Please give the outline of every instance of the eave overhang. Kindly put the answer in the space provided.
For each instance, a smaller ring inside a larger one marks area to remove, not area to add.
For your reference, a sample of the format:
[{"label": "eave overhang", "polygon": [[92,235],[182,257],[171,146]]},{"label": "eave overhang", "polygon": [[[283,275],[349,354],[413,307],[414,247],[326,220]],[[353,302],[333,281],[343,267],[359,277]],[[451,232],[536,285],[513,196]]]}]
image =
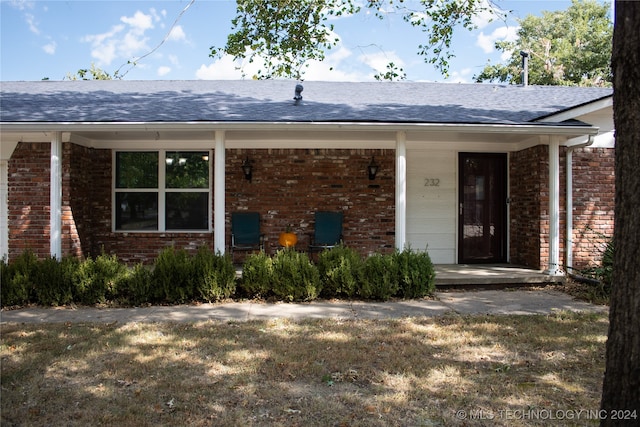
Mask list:
[{"label": "eave overhang", "polygon": [[290,122],[199,121],[195,122],[4,122],[0,124],[1,134],[18,133],[69,132],[137,132],[172,131],[190,132],[195,131],[278,130],[357,131],[384,131],[389,132],[406,131],[438,132],[491,133],[515,133],[527,135],[556,135],[567,136],[594,135],[598,134],[598,128],[585,124],[569,124],[537,122],[533,123],[487,123],[483,124],[471,123],[429,123],[365,122]]}]

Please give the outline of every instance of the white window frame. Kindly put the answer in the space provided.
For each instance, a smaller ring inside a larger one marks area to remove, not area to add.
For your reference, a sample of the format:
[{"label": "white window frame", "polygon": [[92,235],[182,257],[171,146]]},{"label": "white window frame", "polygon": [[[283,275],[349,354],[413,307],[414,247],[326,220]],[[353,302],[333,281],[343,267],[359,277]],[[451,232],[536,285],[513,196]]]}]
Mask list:
[{"label": "white window frame", "polygon": [[[212,169],[213,150],[207,149],[184,149],[177,148],[173,149],[116,149],[112,150],[112,182],[111,186],[112,194],[112,232],[117,233],[155,234],[162,233],[208,233],[212,232],[212,182],[213,178]],[[145,192],[158,194],[158,230],[137,230],[133,229],[121,230],[116,229],[116,193],[137,192],[141,193]],[[166,188],[166,168],[165,161],[167,152],[208,152],[209,162],[209,184],[207,188]],[[175,229],[166,230],[166,194],[171,192],[182,193],[188,192],[203,193],[207,193],[208,206],[207,213],[207,229],[189,229],[185,230]],[[116,163],[117,153],[124,152],[154,152],[158,153],[158,188],[116,188],[117,167]]]}]

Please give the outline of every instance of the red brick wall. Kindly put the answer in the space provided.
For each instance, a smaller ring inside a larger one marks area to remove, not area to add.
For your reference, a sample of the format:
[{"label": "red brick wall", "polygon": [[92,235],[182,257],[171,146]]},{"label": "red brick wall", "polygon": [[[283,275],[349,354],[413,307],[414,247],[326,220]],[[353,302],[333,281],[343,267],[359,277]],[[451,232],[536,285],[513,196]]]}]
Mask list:
[{"label": "red brick wall", "polygon": [[[227,245],[230,238],[230,213],[234,211],[256,211],[261,213],[262,231],[265,235],[265,248],[269,253],[278,249],[278,235],[290,224],[298,237],[298,247],[306,250],[313,231],[314,211],[319,210],[340,211],[344,213],[343,233],[345,243],[364,254],[392,251],[395,245],[395,150],[303,149],[239,150],[229,149],[226,153],[226,169]],[[253,171],[252,183],[246,180],[240,166],[247,156],[252,161]],[[373,155],[380,168],[375,180],[368,180],[367,167]]]},{"label": "red brick wall", "polygon": [[95,236],[100,235],[102,230],[109,230],[111,225],[111,150],[97,150],[65,142],[64,148],[63,177],[63,252],[79,256],[94,256],[100,253],[101,249],[100,245],[95,244]]},{"label": "red brick wall", "polygon": [[607,238],[613,236],[615,196],[615,148],[586,148],[573,151],[573,204],[574,208],[573,217],[574,227],[573,234],[574,246],[573,261],[574,267],[579,268],[598,262],[601,258]]},{"label": "red brick wall", "polygon": [[12,259],[21,254],[26,250],[31,250],[39,257],[47,257],[50,253],[50,209],[49,205],[50,195],[50,143],[18,143],[8,163],[8,210],[9,258]]},{"label": "red brick wall", "polygon": [[[573,267],[580,268],[597,263],[600,259],[606,237],[613,235],[614,216],[615,150],[603,148],[587,148],[575,150],[573,156]],[[549,231],[548,146],[537,146],[510,154],[510,187],[511,195],[510,216],[511,262],[537,268],[548,268],[549,244],[547,236]],[[565,269],[566,205],[566,149],[562,148],[560,154],[560,252],[559,256],[561,268]]]},{"label": "red brick wall", "polygon": [[[541,263],[545,262],[548,256],[541,233],[548,224],[548,216],[542,219],[543,209],[546,213],[545,199],[544,194],[548,194],[548,146],[538,146],[510,154],[510,182],[510,258],[512,263],[541,269]],[[543,251],[545,251],[545,260],[541,260]]]},{"label": "red brick wall", "polygon": [[[266,237],[266,250],[272,252],[278,248],[278,235],[290,224],[299,237],[299,248],[306,249],[313,230],[313,212],[317,210],[340,210],[344,212],[344,240],[363,254],[392,251],[395,241],[395,150],[333,149],[281,149],[241,150],[229,149],[226,153],[226,242],[230,240],[230,212],[240,210],[259,211],[262,216],[262,230]],[[62,207],[63,229],[63,253],[82,256],[99,254],[103,248],[108,253],[116,253],[126,262],[151,262],[164,247],[171,246],[193,250],[202,245],[213,246],[213,233],[113,233],[111,212],[112,182],[112,152],[65,143],[63,149],[63,200]],[[546,269],[548,260],[548,146],[538,146],[510,154],[510,255],[512,263]],[[30,248],[40,257],[49,256],[49,209],[50,143],[19,143],[8,164],[9,257],[13,258]],[[614,181],[614,149],[586,149],[574,151],[574,266],[581,267],[597,261],[601,255],[603,234],[609,236],[613,233]],[[565,149],[561,153],[561,265],[564,259],[565,213]],[[373,154],[381,168],[375,181],[368,180],[366,168]],[[240,166],[247,155],[253,162],[253,182],[246,181]]]}]

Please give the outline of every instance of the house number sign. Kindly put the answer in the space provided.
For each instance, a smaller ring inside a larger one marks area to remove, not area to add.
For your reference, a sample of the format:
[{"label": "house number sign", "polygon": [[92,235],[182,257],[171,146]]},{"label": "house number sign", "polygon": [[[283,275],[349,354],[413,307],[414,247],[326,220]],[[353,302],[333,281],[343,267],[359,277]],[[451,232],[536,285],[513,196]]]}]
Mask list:
[{"label": "house number sign", "polygon": [[427,187],[439,187],[440,185],[440,179],[438,178],[425,178],[424,181],[424,186]]}]

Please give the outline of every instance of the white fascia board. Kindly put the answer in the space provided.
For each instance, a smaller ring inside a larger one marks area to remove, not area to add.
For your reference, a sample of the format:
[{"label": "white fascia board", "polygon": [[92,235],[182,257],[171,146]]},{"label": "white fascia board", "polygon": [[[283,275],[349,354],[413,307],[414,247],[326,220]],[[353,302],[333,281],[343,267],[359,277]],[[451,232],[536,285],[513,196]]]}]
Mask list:
[{"label": "white fascia board", "polygon": [[[414,135],[445,134],[508,135],[521,137],[528,141],[530,137],[557,135],[564,140],[598,134],[598,128],[590,125],[518,124],[466,124],[444,123],[377,123],[341,122],[142,122],[129,123],[117,122],[107,123],[99,122],[37,123],[7,122],[2,124],[1,139],[21,141],[38,140],[43,141],[42,136],[54,132],[63,132],[63,141],[71,140],[79,144],[95,148],[125,149],[134,146],[141,147],[151,144],[155,147],[186,147],[192,149],[208,149],[212,147],[213,136],[216,131],[228,131],[227,135],[226,148],[262,148],[265,142],[265,132],[293,133],[312,132],[367,132],[371,133],[394,132],[407,132]],[[365,144],[355,143],[352,138],[347,145],[351,148],[393,148],[395,144],[390,140],[375,141],[371,138],[366,138]],[[294,140],[280,141],[283,148],[307,148],[313,145],[313,141],[300,137]],[[232,131],[261,132],[260,141],[234,140]],[[202,134],[193,140],[175,139],[175,133],[181,133]],[[508,150],[520,149],[511,138],[511,141],[495,141]],[[172,132],[174,137],[158,139],[159,132]],[[131,139],[131,133],[149,133],[148,137]],[[89,133],[111,133],[104,138],[92,137]],[[334,141],[335,148],[344,147],[345,142]],[[327,148],[334,147],[323,138],[322,146]],[[130,135],[118,135],[119,131]]]},{"label": "white fascia board", "polygon": [[555,123],[573,119],[591,113],[608,108],[613,107],[613,96],[608,96],[608,97],[571,109],[550,116],[546,116],[536,122],[555,122]]},{"label": "white fascia board", "polygon": [[529,134],[574,135],[597,134],[598,129],[591,126],[567,125],[560,125],[525,124],[470,124],[448,123],[421,123],[347,122],[108,122],[2,122],[2,133],[46,132],[59,131],[63,132],[116,131],[189,131],[246,130],[346,130],[359,131],[363,130],[406,131],[428,131],[441,132],[445,131],[487,133],[514,133]]}]

